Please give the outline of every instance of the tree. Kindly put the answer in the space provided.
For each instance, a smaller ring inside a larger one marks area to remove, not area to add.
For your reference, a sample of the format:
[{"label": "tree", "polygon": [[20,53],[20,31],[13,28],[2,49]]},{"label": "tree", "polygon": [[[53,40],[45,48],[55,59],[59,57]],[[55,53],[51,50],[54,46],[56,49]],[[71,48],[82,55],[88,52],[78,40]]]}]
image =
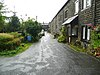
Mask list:
[{"label": "tree", "polygon": [[9,27],[8,25],[10,32],[20,31],[19,30],[20,26],[20,22],[18,17],[14,14],[11,18],[9,23]]},{"label": "tree", "polygon": [[1,1],[0,4],[0,32],[3,32],[3,30],[5,22],[5,17],[1,14],[3,14],[3,11],[2,11],[4,7],[4,5]]},{"label": "tree", "polygon": [[39,35],[37,34],[40,33],[42,29],[42,26],[40,25],[41,24],[36,21],[31,20],[33,19],[28,19],[25,23],[26,28],[26,32],[30,34],[35,38]]}]

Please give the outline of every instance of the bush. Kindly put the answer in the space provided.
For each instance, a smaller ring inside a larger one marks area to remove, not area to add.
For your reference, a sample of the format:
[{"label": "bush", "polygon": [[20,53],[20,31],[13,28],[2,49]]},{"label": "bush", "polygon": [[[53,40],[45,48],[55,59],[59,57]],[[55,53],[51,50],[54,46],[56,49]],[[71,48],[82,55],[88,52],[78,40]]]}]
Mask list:
[{"label": "bush", "polygon": [[4,42],[0,43],[0,49],[3,50],[10,50],[14,49],[18,46],[19,46],[21,42],[19,38],[17,38],[10,41],[6,42]]},{"label": "bush", "polygon": [[3,50],[10,50],[14,49],[18,46],[20,45],[22,38],[23,37],[19,38],[14,38],[14,36],[6,33],[0,33],[0,48],[1,52]]},{"label": "bush", "polygon": [[65,26],[62,26],[61,31],[61,33],[58,37],[58,42],[63,43],[67,42],[66,41],[66,36],[67,38],[66,33]]},{"label": "bush", "polygon": [[13,37],[15,38],[20,38],[21,42],[24,42],[24,36],[22,36],[22,33],[14,32],[12,32],[8,34],[15,36]]},{"label": "bush", "polygon": [[37,37],[40,32],[41,32],[42,28],[42,26],[36,21],[31,20],[33,19],[29,19],[29,20],[25,22],[26,30],[26,32],[30,34],[34,37]]},{"label": "bush", "polygon": [[21,36],[21,34],[17,32],[10,32],[12,33],[8,33],[14,36],[14,38],[17,38]]},{"label": "bush", "polygon": [[6,42],[14,39],[14,36],[9,34],[4,33],[0,33],[0,42]]},{"label": "bush", "polygon": [[61,42],[59,43],[64,42],[62,43],[66,42],[66,37],[64,35],[60,35],[58,38],[58,42]]},{"label": "bush", "polygon": [[91,44],[94,49],[98,48],[100,45],[100,39],[98,37],[100,33],[95,32],[97,31],[92,30],[91,33]]}]

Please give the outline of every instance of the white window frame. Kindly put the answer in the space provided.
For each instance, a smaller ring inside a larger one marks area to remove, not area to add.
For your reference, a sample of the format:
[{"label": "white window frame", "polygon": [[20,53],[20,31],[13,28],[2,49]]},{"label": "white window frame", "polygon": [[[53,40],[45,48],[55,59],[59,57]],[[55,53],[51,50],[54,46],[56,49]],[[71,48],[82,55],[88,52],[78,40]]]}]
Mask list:
[{"label": "white window frame", "polygon": [[76,15],[79,11],[79,0],[76,0],[75,3],[75,13]]},{"label": "white window frame", "polygon": [[86,9],[90,7],[91,7],[91,1],[93,0],[83,0],[82,2],[84,3],[82,4],[83,6],[82,5],[83,9],[82,10]]},{"label": "white window frame", "polygon": [[86,7],[86,5],[87,1],[85,0],[84,0],[83,7],[84,10]]},{"label": "white window frame", "polygon": [[90,29],[88,27],[87,34],[87,40],[90,40]]},{"label": "white window frame", "polygon": [[85,29],[87,28],[83,27],[83,39],[85,39]]},{"label": "white window frame", "polygon": [[91,5],[91,0],[86,0],[86,7],[90,7]]}]

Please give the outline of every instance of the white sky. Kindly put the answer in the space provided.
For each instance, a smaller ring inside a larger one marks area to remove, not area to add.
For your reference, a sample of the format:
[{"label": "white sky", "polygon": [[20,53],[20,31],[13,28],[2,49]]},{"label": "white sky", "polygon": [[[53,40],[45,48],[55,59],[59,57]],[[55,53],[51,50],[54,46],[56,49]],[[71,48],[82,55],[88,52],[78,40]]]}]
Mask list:
[{"label": "white sky", "polygon": [[10,9],[8,10],[13,10],[14,12],[14,5],[15,7],[15,11],[17,12],[17,16],[21,17],[21,14],[23,18],[26,18],[25,14],[27,14],[27,16],[32,18],[36,18],[37,15],[37,20],[42,23],[42,22],[46,22],[47,23],[51,21],[56,14],[67,1],[68,0],[4,0],[4,4],[8,6],[6,7]]}]

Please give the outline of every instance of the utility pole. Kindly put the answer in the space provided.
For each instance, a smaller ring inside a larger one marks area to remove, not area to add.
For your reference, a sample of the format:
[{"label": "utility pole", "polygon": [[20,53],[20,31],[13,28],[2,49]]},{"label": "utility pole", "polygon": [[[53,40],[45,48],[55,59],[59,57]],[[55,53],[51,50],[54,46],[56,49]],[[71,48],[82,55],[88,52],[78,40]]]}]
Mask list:
[{"label": "utility pole", "polygon": [[37,15],[36,17],[36,22],[37,20]]}]

